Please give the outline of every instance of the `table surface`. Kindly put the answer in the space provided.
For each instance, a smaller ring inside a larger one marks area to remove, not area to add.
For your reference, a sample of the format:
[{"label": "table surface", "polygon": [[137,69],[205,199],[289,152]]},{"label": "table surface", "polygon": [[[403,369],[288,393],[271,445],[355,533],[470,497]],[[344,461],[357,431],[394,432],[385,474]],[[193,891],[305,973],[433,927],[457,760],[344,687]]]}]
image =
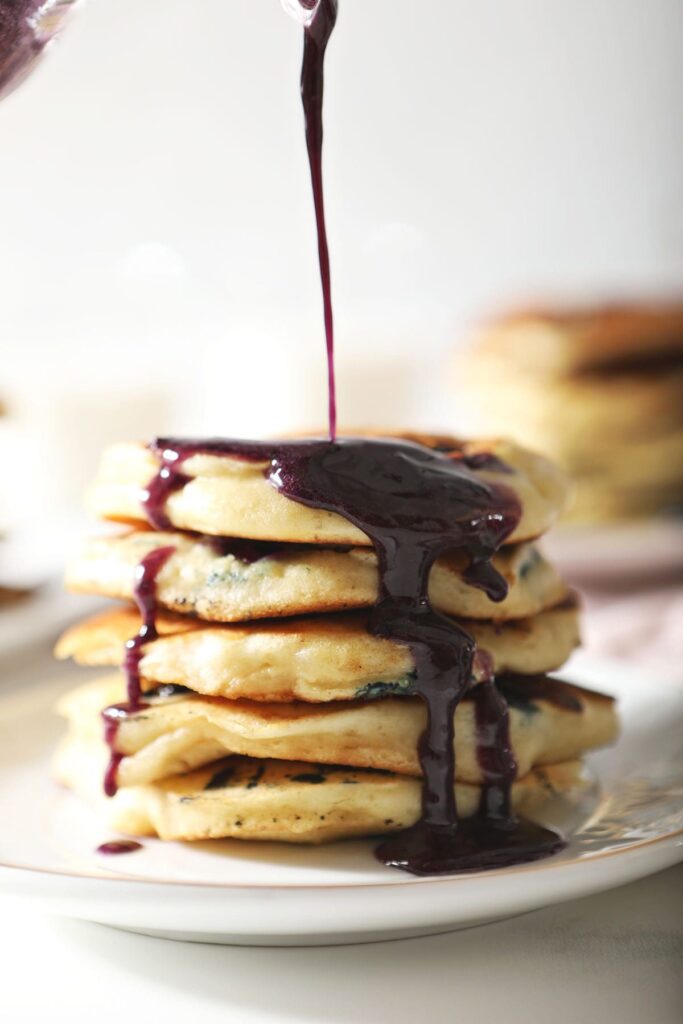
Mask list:
[{"label": "table surface", "polygon": [[199,1024],[294,1022],[301,1024],[411,1024],[453,1020],[514,1023],[544,1020],[557,1024],[603,1021],[607,1024],[679,1024],[683,1014],[683,864],[636,883],[600,895],[531,913],[500,923],[427,938],[353,946],[297,949],[225,947],[152,939],[96,925],[41,916],[10,897],[0,898],[2,984],[0,988],[0,1019],[11,1024],[40,1021],[98,1024],[135,1024],[142,1020]]}]

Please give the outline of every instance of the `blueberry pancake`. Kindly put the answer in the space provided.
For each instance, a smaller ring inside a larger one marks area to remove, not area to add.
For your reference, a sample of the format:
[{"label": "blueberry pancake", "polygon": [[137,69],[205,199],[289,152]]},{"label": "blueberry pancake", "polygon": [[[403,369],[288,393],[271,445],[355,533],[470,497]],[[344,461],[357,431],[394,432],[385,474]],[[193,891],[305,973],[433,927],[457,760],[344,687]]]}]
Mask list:
[{"label": "blueberry pancake", "polygon": [[[102,731],[102,709],[110,705],[103,718],[116,728],[111,750],[123,757],[118,767],[119,787],[155,782],[233,754],[265,759],[292,760],[387,770],[402,774],[419,775],[418,743],[426,725],[426,711],[420,699],[408,697],[312,704],[300,702],[272,704],[204,697],[190,691],[178,693],[171,688],[152,691],[138,711],[121,714],[119,703],[126,694],[122,676],[112,676],[92,682],[68,694],[58,707],[69,723],[71,734],[85,740],[98,740]],[[617,730],[613,699],[546,677],[502,676],[496,686],[509,705],[509,738],[518,776],[523,776],[535,766],[573,760],[587,750],[613,742]],[[476,784],[484,781],[479,754],[482,738],[477,719],[477,689],[459,704],[455,716],[456,780]]]},{"label": "blueberry pancake", "polygon": [[[103,797],[99,783],[109,755],[103,742],[67,737],[61,744],[54,762],[57,779],[96,806],[104,825],[132,835],[157,836],[165,840],[194,840],[230,838],[301,843],[319,843],[399,831],[415,823],[420,816],[421,788],[418,778],[346,767],[234,757],[158,783],[122,788],[110,800]],[[536,808],[550,798],[577,799],[592,787],[592,781],[577,761],[538,768],[512,784],[511,797],[514,810],[532,817]],[[481,788],[460,783],[455,788],[460,815],[472,817],[480,803]]]},{"label": "blueberry pancake", "polygon": [[[349,613],[342,615],[212,626],[186,616],[163,614],[157,616],[158,639],[144,646],[139,669],[146,690],[161,684],[182,685],[204,695],[275,702],[299,700],[317,702],[396,694],[409,690],[414,678],[414,660],[409,647],[368,633],[365,614]],[[578,607],[572,598],[531,618],[494,623],[483,620],[459,620],[474,638],[480,655],[474,660],[474,677],[477,681],[493,671],[532,674],[548,672],[562,665],[578,643]],[[95,616],[67,630],[54,651],[59,658],[73,657],[79,664],[95,666],[119,666],[124,643],[140,629],[140,614],[131,607],[123,607]]]},{"label": "blueberry pancake", "polygon": [[[377,557],[372,549],[361,547],[339,550],[311,545],[245,545],[161,531],[137,531],[121,535],[91,538],[70,563],[66,578],[68,589],[125,600],[133,598],[137,565],[152,549],[174,548],[157,575],[157,598],[160,608],[217,623],[372,607],[378,596]],[[466,562],[457,555],[442,555],[431,571],[429,596],[435,607],[449,615],[480,619],[517,619],[531,616],[566,599],[568,592],[565,584],[532,543],[504,547],[492,561],[509,586],[507,597],[498,604],[463,579]]]},{"label": "blueberry pancake", "polygon": [[528,374],[549,377],[566,377],[583,373],[627,371],[642,365],[644,356],[661,363],[683,355],[683,301],[649,303],[518,310],[490,321],[482,326],[479,343],[483,357],[515,350],[515,363]]},{"label": "blueberry pancake", "polygon": [[[336,513],[314,508],[287,499],[266,478],[269,461],[196,453],[182,463],[183,484],[168,495],[163,508],[163,518],[175,528],[211,535],[270,541],[341,545],[370,545],[368,535]],[[454,460],[466,460],[467,465],[483,482],[504,486],[514,492],[523,510],[509,542],[533,539],[546,531],[565,507],[568,494],[567,480],[550,461],[507,441],[465,442],[452,438],[403,434],[395,436],[402,441],[415,442],[451,455]],[[105,518],[128,522],[147,522],[149,512],[142,500],[163,466],[159,454],[143,444],[115,444],[105,451],[90,497],[91,510]]]}]

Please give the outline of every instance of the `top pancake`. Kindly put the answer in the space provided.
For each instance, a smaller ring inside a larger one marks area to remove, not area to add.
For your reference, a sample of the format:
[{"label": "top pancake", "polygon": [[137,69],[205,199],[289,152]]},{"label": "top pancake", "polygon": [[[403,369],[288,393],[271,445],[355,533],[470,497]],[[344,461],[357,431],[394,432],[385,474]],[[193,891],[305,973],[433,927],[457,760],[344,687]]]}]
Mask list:
[{"label": "top pancake", "polygon": [[[165,515],[175,528],[216,536],[229,536],[260,540],[319,544],[370,545],[369,537],[338,514],[307,507],[281,494],[263,475],[270,462],[200,454],[183,461],[183,473],[191,479],[187,484],[169,496],[165,504]],[[488,454],[503,462],[506,468],[488,465],[473,471],[483,481],[508,487],[516,494],[522,509],[520,521],[507,541],[512,542],[536,537],[547,531],[564,507],[568,493],[566,478],[550,461],[509,442],[465,442],[450,438],[402,434],[401,439],[452,452],[455,456]],[[160,469],[160,459],[143,444],[128,443],[114,445],[105,450],[97,477],[90,493],[90,503],[94,511],[105,518],[128,522],[147,522],[141,497]]]},{"label": "top pancake", "polygon": [[482,358],[505,355],[510,362],[535,375],[556,376],[604,370],[614,371],[637,367],[643,362],[655,359],[683,357],[683,302],[648,304],[625,304],[590,308],[521,310],[493,320],[480,329],[478,351]]}]

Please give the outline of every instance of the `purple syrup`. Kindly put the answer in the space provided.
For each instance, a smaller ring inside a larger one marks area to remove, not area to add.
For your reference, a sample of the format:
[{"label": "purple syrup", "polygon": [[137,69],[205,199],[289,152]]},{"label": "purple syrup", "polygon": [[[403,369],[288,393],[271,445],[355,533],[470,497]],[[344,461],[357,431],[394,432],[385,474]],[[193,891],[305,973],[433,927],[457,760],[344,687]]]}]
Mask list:
[{"label": "purple syrup", "polygon": [[152,447],[161,460],[161,467],[158,473],[142,492],[141,501],[149,522],[157,530],[162,531],[172,529],[172,524],[165,510],[165,502],[170,495],[190,482],[190,478],[182,472],[180,467],[190,453],[180,456],[171,448],[165,450],[161,447],[162,441],[156,440]]},{"label": "purple syrup", "polygon": [[103,737],[110,753],[103,781],[103,789],[106,797],[112,797],[116,794],[118,787],[118,771],[123,755],[116,751],[115,747],[118,731],[119,719],[108,715],[110,709],[106,708],[102,713],[104,730]]},{"label": "purple syrup", "polygon": [[157,590],[156,583],[158,574],[175,549],[172,545],[152,550],[144,557],[136,568],[133,596],[142,618],[142,623],[137,634],[126,642],[123,667],[126,675],[128,700],[131,710],[135,710],[139,705],[141,696],[141,684],[139,672],[139,666],[142,656],[142,647],[147,643],[157,639],[156,619],[157,609]]},{"label": "purple syrup", "polygon": [[159,439],[152,445],[163,465],[148,490],[144,508],[153,523],[165,517],[164,500],[187,481],[181,468],[184,461],[197,453],[264,462],[264,477],[285,496],[307,506],[340,514],[369,536],[377,554],[380,577],[380,597],[367,622],[371,634],[397,640],[410,647],[416,666],[415,690],[426,703],[428,724],[419,749],[423,780],[422,818],[416,826],[382,843],[376,852],[380,861],[419,874],[449,873],[517,863],[554,853],[562,845],[558,835],[515,820],[504,797],[512,775],[512,765],[504,749],[496,762],[488,747],[506,739],[507,708],[492,686],[482,699],[478,717],[481,734],[480,753],[488,781],[479,814],[472,820],[459,821],[455,798],[454,711],[469,687],[475,644],[462,627],[430,607],[427,580],[436,557],[450,550],[462,551],[468,560],[467,582],[485,590],[494,602],[505,598],[507,584],[490,563],[493,555],[512,533],[522,514],[515,495],[509,488],[483,480],[456,452],[439,451],[411,441],[395,439],[340,438],[335,441],[258,442],[217,439],[198,441]]},{"label": "purple syrup", "polygon": [[468,699],[474,702],[477,746],[476,751],[478,764],[482,773],[482,785],[479,806],[473,817],[458,821],[455,829],[439,826],[425,843],[425,819],[387,842],[380,848],[384,862],[423,875],[492,869],[540,859],[560,851],[565,845],[560,835],[528,821],[521,821],[513,814],[511,804],[511,787],[517,773],[517,766],[510,742],[508,705],[491,678],[469,690]]},{"label": "purple syrup", "polygon": [[134,705],[128,701],[106,707],[101,713],[104,728],[103,737],[110,752],[110,756],[105,773],[103,785],[104,792],[107,797],[113,797],[118,789],[118,769],[124,755],[116,750],[116,745],[120,723],[126,718],[146,708],[148,705],[138,700]]},{"label": "purple syrup", "polygon": [[119,855],[134,852],[143,848],[141,843],[131,840],[107,841],[96,848],[97,853],[105,855]]},{"label": "purple syrup", "polygon": [[306,140],[313,194],[318,244],[318,252],[323,299],[328,375],[328,411],[330,440],[336,440],[337,422],[334,352],[334,336],[330,265],[325,216],[322,167],[324,58],[327,46],[336,22],[338,10],[337,0],[319,0],[316,8],[316,0],[299,0],[301,7],[308,11],[316,10],[304,30],[304,43],[300,85],[304,114]]},{"label": "purple syrup", "polygon": [[58,31],[62,18],[75,0],[10,0],[0,0],[0,97],[15,88],[30,72],[46,46]]},{"label": "purple syrup", "polygon": [[123,756],[115,749],[119,725],[122,719],[137,712],[146,706],[141,702],[142,690],[139,668],[144,645],[157,639],[156,617],[157,611],[157,575],[175,549],[172,545],[152,550],[144,557],[136,568],[133,595],[142,619],[138,633],[126,642],[123,665],[127,687],[127,702],[105,708],[102,714],[104,725],[104,740],[111,752],[104,779],[104,792],[109,797],[115,796],[118,787],[117,780],[118,769]]}]

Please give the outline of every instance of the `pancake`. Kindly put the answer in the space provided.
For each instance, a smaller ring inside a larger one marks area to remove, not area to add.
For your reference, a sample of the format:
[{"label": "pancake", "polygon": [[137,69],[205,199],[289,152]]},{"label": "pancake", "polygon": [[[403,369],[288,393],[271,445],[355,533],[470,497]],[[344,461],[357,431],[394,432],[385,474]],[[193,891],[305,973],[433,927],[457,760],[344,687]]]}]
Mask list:
[{"label": "pancake", "polygon": [[603,309],[528,313],[501,319],[482,328],[476,344],[457,358],[457,378],[460,408],[470,429],[488,432],[504,429],[518,442],[540,450],[561,465],[575,483],[575,497],[565,518],[577,522],[638,518],[667,512],[683,504],[683,303]]},{"label": "pancake", "polygon": [[589,480],[609,492],[619,488],[635,488],[657,492],[681,486],[683,482],[683,423],[679,428],[664,434],[627,441],[622,439],[607,440],[603,438],[601,443],[596,442],[592,447],[577,447],[565,455],[565,461],[578,478],[577,487]]},{"label": "pancake", "polygon": [[499,402],[495,392],[484,396],[472,390],[464,403],[474,418],[487,421],[490,429],[505,421],[519,440],[540,447],[561,464],[574,479],[574,493],[565,518],[579,521],[606,518],[620,518],[651,514],[683,503],[683,379],[680,375],[677,395],[672,395],[669,407],[661,412],[649,412],[632,396],[624,395],[624,409],[612,402],[609,388],[601,389],[595,401],[604,410],[593,420],[589,405],[567,388],[554,390],[548,386],[538,387],[537,392],[526,384],[519,388],[507,383],[515,397],[506,396]]},{"label": "pancake", "polygon": [[[171,532],[136,531],[125,535],[92,538],[70,563],[66,578],[68,589],[126,600],[132,599],[136,567],[145,555],[155,548],[171,546],[176,549],[157,575],[157,598],[161,607],[174,612],[195,615],[206,621],[226,622],[372,607],[378,599],[378,578],[376,554],[369,548],[354,548],[342,551],[312,546],[281,546],[249,561],[232,553],[224,554],[212,541]],[[437,609],[458,617],[493,619],[527,618],[562,601],[567,595],[567,588],[533,545],[526,544],[503,548],[492,561],[509,583],[509,592],[504,602],[496,603],[462,579],[463,559],[457,555],[441,557],[431,572],[429,598]]]},{"label": "pancake", "polygon": [[[371,768],[419,776],[418,745],[426,724],[426,709],[421,699],[410,697],[323,704],[271,704],[203,697],[191,692],[178,695],[146,697],[146,706],[121,718],[114,709],[113,718],[118,724],[113,748],[123,756],[117,777],[120,787],[154,782],[201,766],[229,754]],[[617,722],[612,699],[547,677],[503,677],[498,686],[510,704],[510,740],[521,777],[534,766],[574,759],[586,750],[607,744],[616,737]],[[101,709],[121,701],[126,693],[121,675],[95,681],[68,694],[60,701],[59,710],[67,719],[72,733],[86,740],[96,740],[102,731]],[[476,784],[484,781],[477,757],[478,736],[474,698],[461,701],[455,714],[456,780]]]},{"label": "pancake", "polygon": [[595,522],[619,520],[639,520],[651,518],[655,514],[665,516],[671,515],[680,516],[683,505],[683,482],[679,485],[666,489],[624,488],[620,487],[608,488],[590,480],[581,482],[577,488],[570,512],[567,516],[567,521],[579,525]]},{"label": "pancake", "polygon": [[683,302],[636,303],[582,308],[520,310],[482,325],[478,341],[484,353],[506,352],[526,373],[548,376],[567,375],[596,370],[615,370],[632,367],[647,359],[683,356]]},{"label": "pancake", "polygon": [[[183,473],[191,480],[168,497],[164,510],[170,523],[177,528],[214,536],[231,536],[259,540],[341,545],[369,545],[369,537],[338,514],[308,507],[282,495],[264,476],[271,460],[258,462],[212,455],[195,455],[183,462]],[[522,508],[521,520],[508,540],[515,542],[537,537],[547,531],[563,508],[567,497],[567,481],[557,468],[547,460],[506,441],[464,442],[451,438],[434,438],[398,434],[404,440],[414,439],[441,450],[446,448],[457,456],[493,455],[494,460],[473,471],[484,481],[503,485],[515,491]],[[106,449],[91,494],[91,506],[96,514],[105,518],[128,522],[148,522],[140,497],[161,468],[160,459],[143,444],[116,444]]]},{"label": "pancake", "polygon": [[[304,843],[318,843],[398,831],[417,822],[421,809],[421,783],[411,777],[320,765],[312,773],[310,764],[233,757],[202,769],[154,784],[121,789],[111,800],[102,795],[100,782],[108,755],[103,744],[66,737],[55,757],[54,772],[59,781],[96,805],[106,826],[132,835],[156,835],[165,840],[197,840],[229,837],[248,840],[265,840]],[[515,810],[532,817],[547,800],[560,796],[576,800],[593,785],[579,763],[571,762],[538,769],[512,785],[512,803]],[[465,817],[475,814],[480,798],[479,787],[457,784],[455,790],[460,814]]]},{"label": "pancake", "polygon": [[474,349],[459,362],[457,380],[463,387],[462,401],[472,425],[491,430],[507,429],[515,438],[525,438],[522,443],[540,445],[540,449],[564,460],[577,448],[590,451],[655,439],[679,430],[683,424],[683,358],[680,366],[646,373],[633,371],[611,374],[598,374],[549,380],[529,375],[515,363],[515,353],[496,353],[495,358]]},{"label": "pancake", "polygon": [[[158,640],[144,646],[139,670],[146,690],[158,684],[180,684],[204,695],[275,702],[299,700],[317,702],[405,692],[413,684],[415,664],[408,646],[368,634],[364,615],[351,614],[250,624],[207,626],[186,616],[157,615]],[[532,618],[496,624],[477,620],[458,620],[473,636],[479,650],[487,652],[495,672],[510,671],[523,674],[548,672],[564,663],[578,642],[578,606],[572,600]],[[135,608],[123,607],[97,615],[69,629],[58,642],[55,653],[58,658],[74,657],[79,664],[95,666],[121,665],[124,643],[138,632],[141,619]],[[475,679],[480,679],[486,667],[481,658],[475,660]]]}]

